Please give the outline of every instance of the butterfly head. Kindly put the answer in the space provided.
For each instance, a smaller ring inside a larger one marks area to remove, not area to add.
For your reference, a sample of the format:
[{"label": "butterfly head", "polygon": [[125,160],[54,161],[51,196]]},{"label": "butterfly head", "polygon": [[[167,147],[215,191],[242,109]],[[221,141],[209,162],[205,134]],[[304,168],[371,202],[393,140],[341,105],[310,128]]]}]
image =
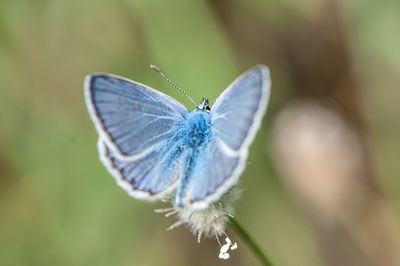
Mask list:
[{"label": "butterfly head", "polygon": [[201,102],[196,108],[196,110],[203,110],[209,112],[211,110],[209,101],[208,99],[203,97]]}]

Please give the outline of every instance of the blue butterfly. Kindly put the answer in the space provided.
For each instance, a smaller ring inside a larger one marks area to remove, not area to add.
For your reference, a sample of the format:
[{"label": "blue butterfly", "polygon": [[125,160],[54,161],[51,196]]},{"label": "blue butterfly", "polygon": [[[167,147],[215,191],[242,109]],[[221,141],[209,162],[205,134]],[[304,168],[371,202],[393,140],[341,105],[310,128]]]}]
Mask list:
[{"label": "blue butterfly", "polygon": [[143,84],[114,75],[97,73],[87,76],[85,80],[85,97],[88,110],[99,135],[98,146],[101,161],[117,182],[130,195],[136,198],[149,200],[160,199],[171,193],[175,193],[175,207],[189,207],[195,209],[205,209],[212,202],[216,201],[234,185],[243,171],[248,154],[248,149],[259,128],[268,104],[270,93],[270,78],[267,66],[259,65],[239,76],[216,100],[212,107],[206,98],[191,112],[176,100]]}]

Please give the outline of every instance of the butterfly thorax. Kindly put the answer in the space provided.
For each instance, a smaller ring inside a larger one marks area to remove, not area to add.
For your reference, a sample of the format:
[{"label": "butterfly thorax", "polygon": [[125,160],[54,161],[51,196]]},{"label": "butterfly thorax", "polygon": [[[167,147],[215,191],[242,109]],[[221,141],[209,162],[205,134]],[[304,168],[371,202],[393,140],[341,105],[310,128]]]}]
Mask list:
[{"label": "butterfly thorax", "polygon": [[182,137],[183,145],[187,147],[195,148],[206,144],[210,142],[212,136],[211,127],[211,116],[209,112],[205,110],[200,110],[196,109],[185,116],[185,120],[182,126],[183,128],[183,132],[185,132]]}]

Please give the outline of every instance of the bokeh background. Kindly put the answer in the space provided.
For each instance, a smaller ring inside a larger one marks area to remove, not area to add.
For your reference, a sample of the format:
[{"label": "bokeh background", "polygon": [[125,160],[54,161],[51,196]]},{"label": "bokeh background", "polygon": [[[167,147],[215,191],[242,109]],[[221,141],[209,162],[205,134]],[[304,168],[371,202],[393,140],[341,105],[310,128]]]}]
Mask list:
[{"label": "bokeh background", "polygon": [[199,245],[186,227],[165,231],[175,220],[155,213],[153,209],[168,206],[160,203],[147,203],[130,198],[116,184],[99,161],[96,146],[97,136],[84,104],[83,81],[85,75],[94,72],[115,73],[146,84],[174,97],[191,108],[189,101],[149,68],[149,64],[157,65],[199,102],[202,96],[214,99],[242,72],[256,64],[268,64],[272,74],[272,94],[268,112],[251,150],[247,168],[239,181],[244,193],[236,206],[236,216],[254,235],[278,265],[364,265],[399,265],[400,155],[400,2],[396,0],[321,1],[315,0],[233,0],[197,1],[177,0],[163,1],[147,0],[87,1],[69,0],[1,0],[0,9],[0,265],[258,265],[258,261],[232,231],[227,232],[240,245],[227,262],[217,259],[219,248],[216,240],[204,240]]}]

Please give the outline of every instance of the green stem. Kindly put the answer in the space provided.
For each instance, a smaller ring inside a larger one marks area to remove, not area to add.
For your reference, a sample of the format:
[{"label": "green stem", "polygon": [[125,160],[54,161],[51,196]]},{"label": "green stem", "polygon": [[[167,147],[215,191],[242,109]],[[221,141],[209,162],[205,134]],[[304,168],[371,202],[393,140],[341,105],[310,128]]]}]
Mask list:
[{"label": "green stem", "polygon": [[231,217],[230,220],[235,230],[240,236],[248,246],[256,255],[264,266],[273,266],[273,264],[270,259],[267,255],[266,253],[261,247],[259,243],[255,241],[255,240],[249,233],[235,218]]}]

